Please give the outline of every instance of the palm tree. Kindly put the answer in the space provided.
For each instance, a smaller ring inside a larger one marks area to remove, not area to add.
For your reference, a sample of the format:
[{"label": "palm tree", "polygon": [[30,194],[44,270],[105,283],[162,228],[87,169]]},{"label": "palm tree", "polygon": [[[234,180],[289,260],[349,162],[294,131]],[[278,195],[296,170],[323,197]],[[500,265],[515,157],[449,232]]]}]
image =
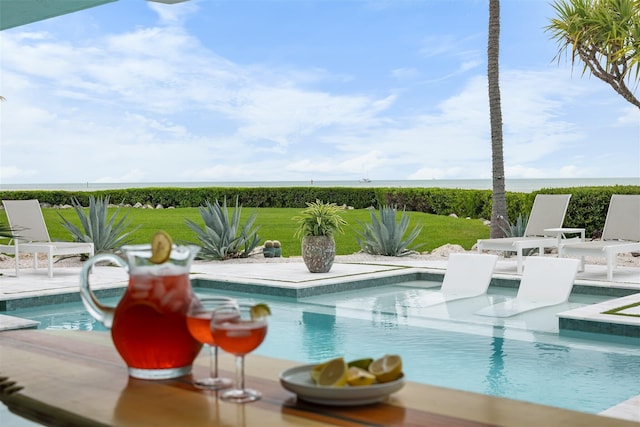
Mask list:
[{"label": "palm tree", "polygon": [[500,25],[500,5],[499,0],[489,0],[488,56],[488,83],[492,154],[492,205],[490,237],[495,238],[504,237],[504,232],[500,222],[507,218],[506,200],[504,170],[503,143],[501,101],[499,82],[499,47]]},{"label": "palm tree", "polygon": [[636,107],[640,108],[640,100],[636,98],[625,82],[633,78],[637,80],[640,75],[640,0],[563,0],[552,3],[557,15],[545,29],[559,44],[558,60],[562,53],[571,51],[572,67],[577,59],[584,62],[583,74],[588,70],[595,76],[612,86],[615,91]]}]

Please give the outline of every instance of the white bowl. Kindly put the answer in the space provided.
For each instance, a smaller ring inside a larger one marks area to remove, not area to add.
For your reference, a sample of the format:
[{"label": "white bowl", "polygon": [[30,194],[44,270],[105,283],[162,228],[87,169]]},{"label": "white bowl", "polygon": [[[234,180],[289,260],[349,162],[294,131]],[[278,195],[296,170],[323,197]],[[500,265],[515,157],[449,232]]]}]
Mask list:
[{"label": "white bowl", "polygon": [[404,376],[394,381],[383,383],[376,383],[366,386],[353,386],[335,387],[319,386],[315,384],[311,378],[310,371],[317,364],[308,364],[294,367],[286,370],[281,373],[279,378],[282,386],[286,389],[296,394],[298,398],[309,402],[326,405],[341,406],[353,406],[370,404],[379,402],[385,399],[391,394],[401,389],[404,385]]}]

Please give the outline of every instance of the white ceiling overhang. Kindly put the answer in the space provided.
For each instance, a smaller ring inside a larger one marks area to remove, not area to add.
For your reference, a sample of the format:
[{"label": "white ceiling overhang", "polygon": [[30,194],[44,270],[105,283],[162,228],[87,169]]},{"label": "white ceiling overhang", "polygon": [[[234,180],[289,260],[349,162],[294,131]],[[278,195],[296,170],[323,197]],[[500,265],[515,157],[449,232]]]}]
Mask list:
[{"label": "white ceiling overhang", "polygon": [[[0,0],[0,30],[3,30],[58,16],[90,8],[119,0]],[[188,0],[148,0],[157,2],[170,4],[182,2]]]}]

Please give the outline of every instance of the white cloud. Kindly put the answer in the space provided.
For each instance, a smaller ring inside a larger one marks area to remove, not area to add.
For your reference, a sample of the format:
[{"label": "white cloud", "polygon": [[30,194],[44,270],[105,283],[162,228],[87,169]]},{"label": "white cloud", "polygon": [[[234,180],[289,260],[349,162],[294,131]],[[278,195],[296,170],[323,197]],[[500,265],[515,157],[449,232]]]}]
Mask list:
[{"label": "white cloud", "polygon": [[625,108],[621,109],[621,114],[616,123],[622,126],[628,125],[635,126],[638,131],[638,140],[640,140],[640,111],[634,106],[630,105]]},{"label": "white cloud", "polygon": [[9,182],[15,180],[19,180],[25,177],[27,178],[36,174],[36,171],[32,169],[22,169],[11,165],[7,165],[3,162],[2,166],[0,169],[0,181]]},{"label": "white cloud", "polygon": [[455,178],[459,176],[461,172],[465,172],[460,168],[457,167],[453,168],[422,168],[418,170],[414,173],[408,176],[408,179],[415,180],[442,179],[446,179]]},{"label": "white cloud", "polygon": [[416,78],[420,76],[420,72],[415,68],[398,68],[393,70],[392,69],[391,75],[395,78],[402,80],[407,79],[412,79]]},{"label": "white cloud", "polygon": [[161,24],[168,25],[177,25],[181,24],[191,15],[198,12],[199,8],[196,1],[185,1],[180,3],[166,4],[156,2],[148,1],[147,4],[153,11],[157,13]]}]

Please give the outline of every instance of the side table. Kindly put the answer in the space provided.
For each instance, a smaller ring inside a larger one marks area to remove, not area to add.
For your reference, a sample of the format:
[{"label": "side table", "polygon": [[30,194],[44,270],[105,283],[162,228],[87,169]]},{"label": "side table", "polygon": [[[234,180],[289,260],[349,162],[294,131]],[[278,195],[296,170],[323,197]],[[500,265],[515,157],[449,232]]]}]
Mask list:
[{"label": "side table", "polygon": [[[568,228],[560,227],[558,228],[552,228],[544,229],[545,233],[555,234],[557,238],[558,256],[560,257],[562,252],[561,249],[561,245],[563,238],[566,238],[565,234],[580,234],[579,238],[581,242],[585,241],[585,228]],[[584,256],[582,256],[581,259],[580,271],[584,271]]]}]

